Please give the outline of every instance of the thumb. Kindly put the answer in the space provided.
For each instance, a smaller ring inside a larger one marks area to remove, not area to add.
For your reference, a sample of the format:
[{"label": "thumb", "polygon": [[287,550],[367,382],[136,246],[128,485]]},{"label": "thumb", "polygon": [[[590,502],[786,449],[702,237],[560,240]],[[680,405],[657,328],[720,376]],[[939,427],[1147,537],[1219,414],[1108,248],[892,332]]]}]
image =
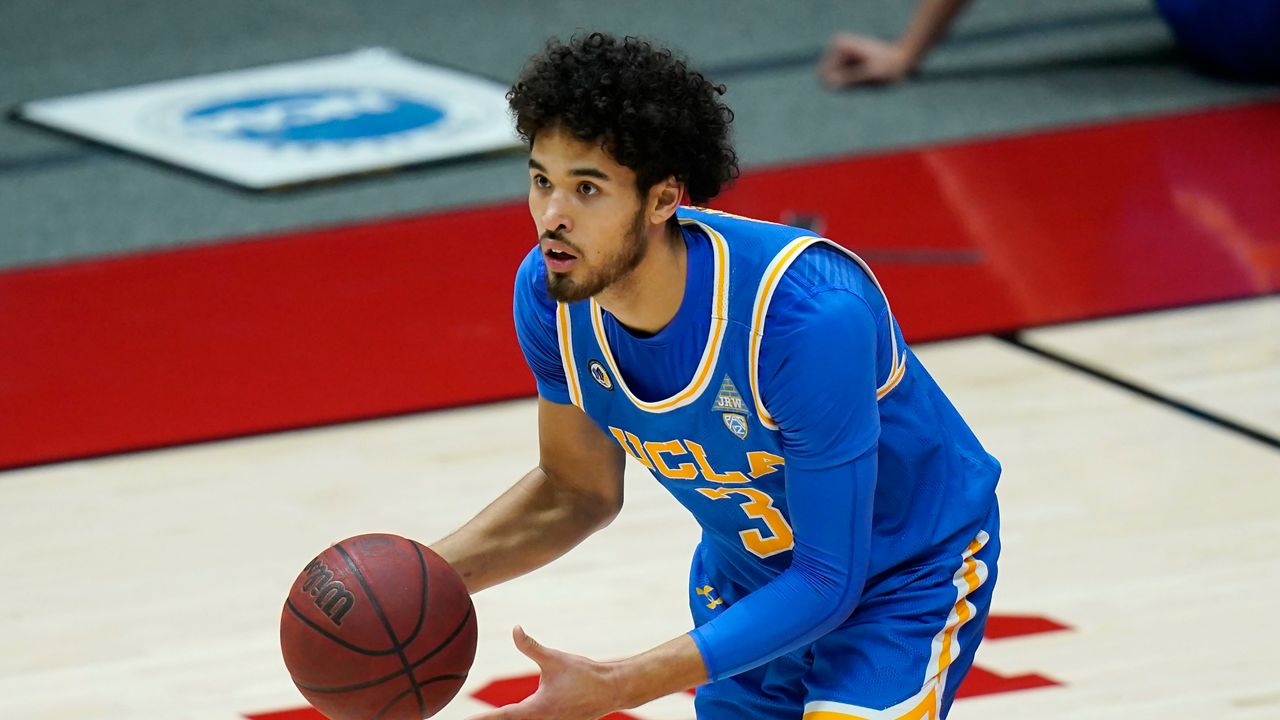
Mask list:
[{"label": "thumb", "polygon": [[547,649],[528,635],[521,626],[518,625],[513,628],[513,637],[514,643],[519,651],[534,661],[541,667],[551,656]]}]

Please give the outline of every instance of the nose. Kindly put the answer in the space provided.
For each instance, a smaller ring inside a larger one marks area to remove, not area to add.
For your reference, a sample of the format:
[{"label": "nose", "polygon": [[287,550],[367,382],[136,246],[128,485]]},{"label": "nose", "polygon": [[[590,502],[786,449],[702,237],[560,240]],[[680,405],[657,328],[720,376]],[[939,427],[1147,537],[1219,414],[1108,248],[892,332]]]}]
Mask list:
[{"label": "nose", "polygon": [[559,192],[553,192],[550,196],[541,216],[543,232],[573,232],[573,220],[568,208],[568,204]]}]

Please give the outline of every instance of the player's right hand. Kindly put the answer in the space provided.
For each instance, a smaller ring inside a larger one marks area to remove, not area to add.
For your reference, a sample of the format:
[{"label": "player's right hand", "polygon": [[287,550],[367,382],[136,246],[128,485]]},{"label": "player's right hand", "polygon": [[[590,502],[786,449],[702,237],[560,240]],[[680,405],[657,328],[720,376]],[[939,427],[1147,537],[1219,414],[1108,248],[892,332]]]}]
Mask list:
[{"label": "player's right hand", "polygon": [[518,625],[513,631],[513,639],[518,650],[536,663],[540,671],[538,688],[532,695],[518,703],[498,708],[473,716],[468,720],[596,720],[622,708],[619,702],[620,693],[614,673],[608,664],[552,649],[542,645],[527,635]]}]

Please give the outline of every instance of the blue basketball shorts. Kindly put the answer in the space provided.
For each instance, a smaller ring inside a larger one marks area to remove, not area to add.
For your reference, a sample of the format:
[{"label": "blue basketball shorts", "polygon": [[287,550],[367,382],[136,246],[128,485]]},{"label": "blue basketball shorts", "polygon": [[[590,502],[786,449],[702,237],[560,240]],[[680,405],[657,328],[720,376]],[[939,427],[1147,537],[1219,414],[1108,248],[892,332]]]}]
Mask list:
[{"label": "blue basketball shorts", "polygon": [[[743,673],[698,688],[695,701],[698,720],[901,720],[938,720],[946,717],[960,683],[972,664],[989,612],[1000,550],[998,509],[994,506],[969,546],[878,580],[867,588],[863,599],[846,623],[813,643]],[[729,605],[723,594],[707,588],[733,588],[732,580],[712,574],[700,551],[695,553],[691,576],[690,604],[696,625],[708,622]]]}]

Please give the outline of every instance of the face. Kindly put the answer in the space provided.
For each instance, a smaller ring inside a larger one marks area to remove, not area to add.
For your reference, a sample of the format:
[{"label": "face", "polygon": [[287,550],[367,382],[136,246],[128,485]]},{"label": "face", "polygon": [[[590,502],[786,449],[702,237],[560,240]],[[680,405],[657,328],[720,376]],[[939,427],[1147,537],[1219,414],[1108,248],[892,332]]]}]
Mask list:
[{"label": "face", "polygon": [[600,145],[582,141],[560,130],[547,130],[538,135],[531,150],[529,204],[548,271],[547,286],[550,295],[559,302],[574,302],[594,296],[627,276],[643,260],[647,246],[645,213],[632,171],[612,160]]}]

